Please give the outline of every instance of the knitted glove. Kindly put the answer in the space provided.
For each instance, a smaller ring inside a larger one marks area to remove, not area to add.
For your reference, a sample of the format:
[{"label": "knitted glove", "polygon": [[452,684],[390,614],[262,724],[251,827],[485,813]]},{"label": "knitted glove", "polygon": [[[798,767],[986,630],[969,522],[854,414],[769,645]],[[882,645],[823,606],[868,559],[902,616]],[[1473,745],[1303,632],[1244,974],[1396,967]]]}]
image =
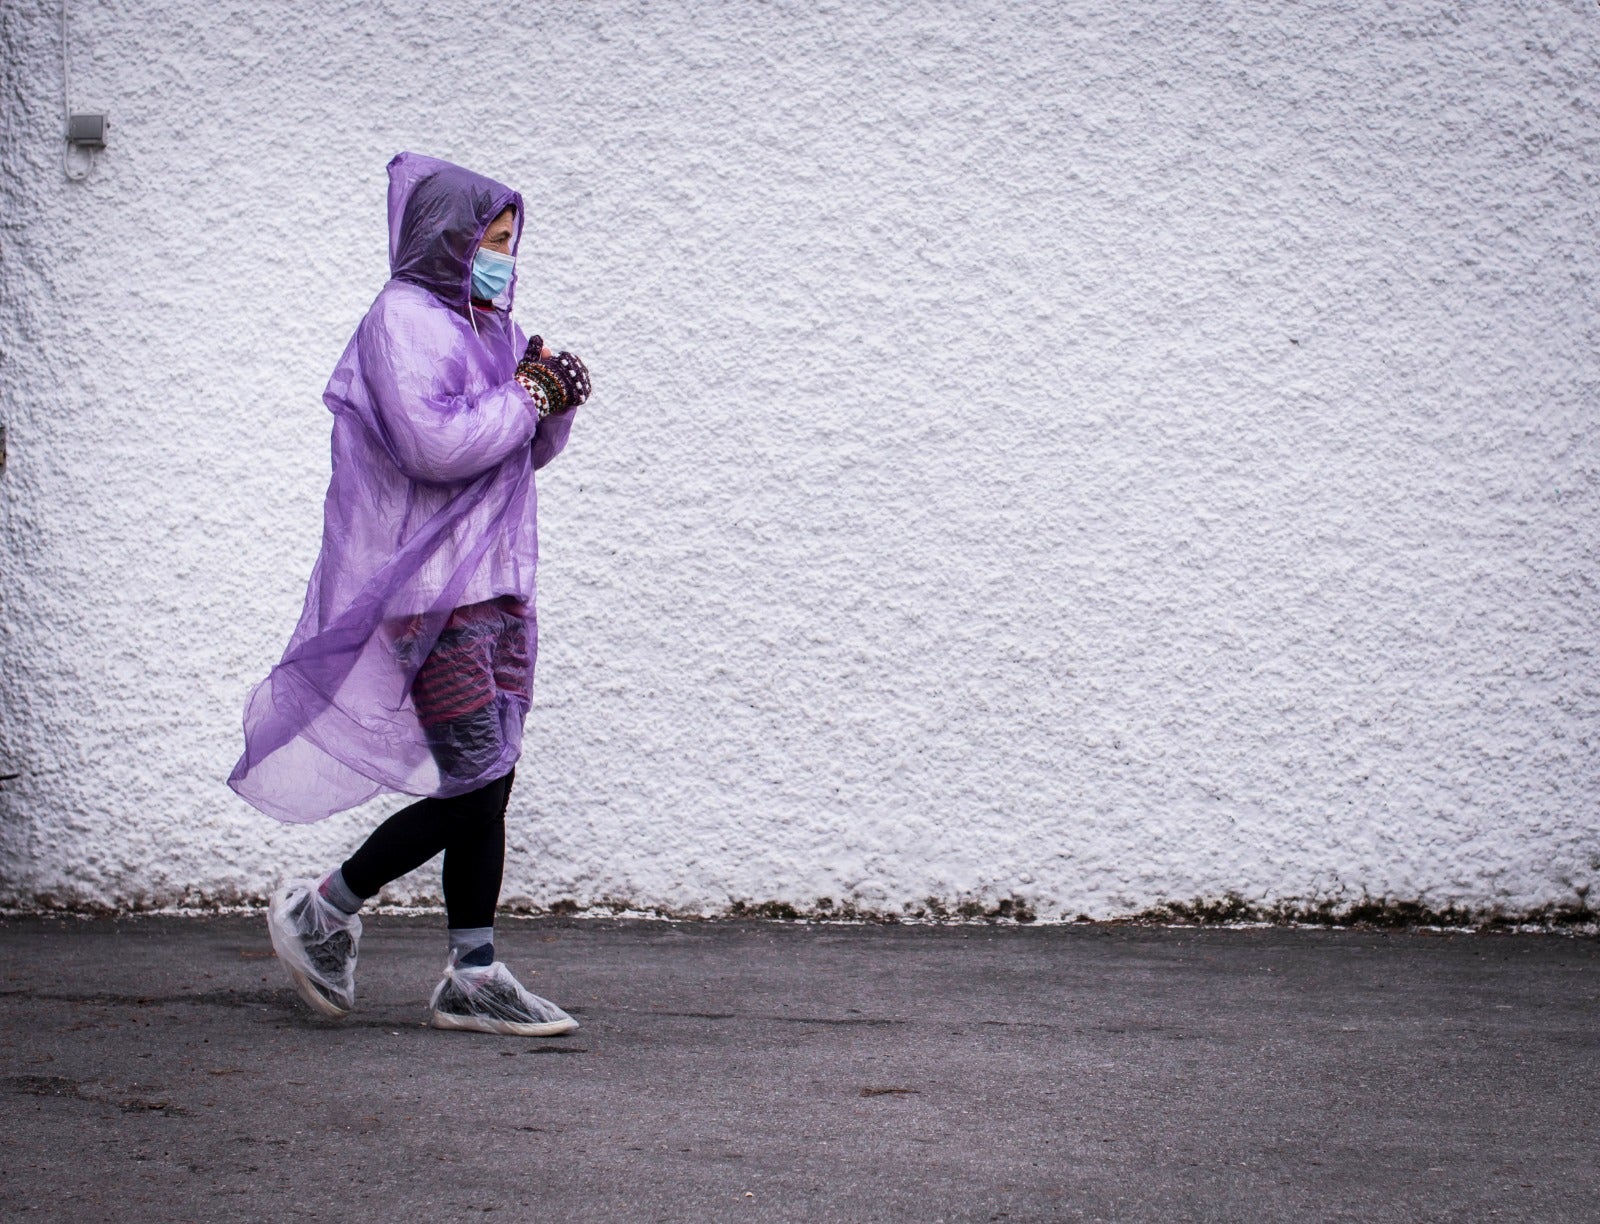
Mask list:
[{"label": "knitted glove", "polygon": [[586,401],[591,387],[588,372],[583,362],[576,355],[564,351],[548,358],[541,357],[543,342],[541,336],[533,336],[530,341],[513,377],[530,395],[538,405],[540,417],[572,410]]}]

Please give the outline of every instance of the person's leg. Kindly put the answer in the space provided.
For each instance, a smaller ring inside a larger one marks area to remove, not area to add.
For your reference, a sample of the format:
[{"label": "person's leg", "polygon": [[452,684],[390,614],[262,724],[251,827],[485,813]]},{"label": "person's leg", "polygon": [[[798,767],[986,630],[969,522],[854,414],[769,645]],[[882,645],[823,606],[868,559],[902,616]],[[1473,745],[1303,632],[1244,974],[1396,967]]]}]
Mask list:
[{"label": "person's leg", "polygon": [[446,866],[447,891],[464,898],[464,922],[481,922],[488,935],[470,940],[472,947],[486,946],[492,964],[492,925],[503,855],[503,816],[510,779],[502,777],[459,797],[422,799],[389,817],[342,865],[320,881],[294,881],[275,892],[268,912],[274,946],[302,997],[324,1015],[341,1016],[354,1004],[354,968],[361,925],[357,914],[364,902],[390,881],[424,864],[449,846],[461,846],[453,872],[460,882],[451,888],[452,869]]},{"label": "person's leg", "polygon": [[[452,951],[464,966],[487,966],[493,962],[492,924],[502,880],[505,847],[504,816],[514,778],[514,770],[504,777],[505,790],[496,818],[484,824],[463,827],[460,836],[446,849],[444,887],[448,909]],[[494,724],[493,734],[482,737],[498,754],[503,751],[504,717],[514,707],[526,708],[532,685],[532,659],[528,609],[519,601],[507,595],[474,609],[475,624],[492,629],[488,658],[490,704],[485,711]]]},{"label": "person's leg", "polygon": [[579,1023],[551,1001],[527,991],[495,956],[493,924],[504,862],[504,815],[513,779],[506,775],[495,806],[479,808],[476,820],[463,822],[447,846],[445,860],[445,890],[450,929],[451,953],[443,978],[430,999],[431,1023],[436,1028],[519,1036],[553,1036],[575,1030]]},{"label": "person's leg", "polygon": [[425,798],[395,813],[382,823],[330,878],[331,887],[324,887],[322,893],[344,909],[349,898],[339,896],[337,890],[341,883],[360,902],[372,897],[387,883],[423,865],[444,849],[454,804],[462,797]]},{"label": "person's leg", "polygon": [[462,879],[461,894],[471,913],[482,912],[481,894],[488,885],[490,848],[498,831],[500,847],[492,867],[493,879],[488,905],[489,925],[498,896],[503,848],[503,816],[509,788],[509,775],[463,795],[422,799],[398,812],[382,823],[327,881],[321,893],[349,913],[348,901],[365,902],[387,883],[425,864],[442,851],[446,851],[445,884],[447,903],[451,892],[451,847],[461,842],[467,850],[456,870]]},{"label": "person's leg", "polygon": [[455,824],[446,845],[443,869],[443,888],[446,902],[450,947],[459,964],[485,967],[494,961],[493,925],[503,874],[505,839],[504,817],[515,771],[475,793],[482,799]]}]

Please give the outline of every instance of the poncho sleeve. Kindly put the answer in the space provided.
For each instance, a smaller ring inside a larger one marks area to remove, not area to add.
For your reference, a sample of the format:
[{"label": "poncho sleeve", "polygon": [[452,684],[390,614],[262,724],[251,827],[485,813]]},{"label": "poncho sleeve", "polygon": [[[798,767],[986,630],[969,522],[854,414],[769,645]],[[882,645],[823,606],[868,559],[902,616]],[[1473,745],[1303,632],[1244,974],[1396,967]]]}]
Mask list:
[{"label": "poncho sleeve", "polygon": [[400,470],[412,480],[428,483],[464,482],[494,467],[532,440],[540,422],[531,396],[509,379],[474,394],[466,393],[468,356],[453,328],[392,303],[372,310],[363,322],[356,337],[360,365],[373,410],[374,423],[384,447]]},{"label": "poncho sleeve", "polygon": [[537,432],[533,442],[532,459],[534,470],[541,469],[563,450],[567,442],[577,409],[573,409],[562,413],[546,416],[539,420]]}]

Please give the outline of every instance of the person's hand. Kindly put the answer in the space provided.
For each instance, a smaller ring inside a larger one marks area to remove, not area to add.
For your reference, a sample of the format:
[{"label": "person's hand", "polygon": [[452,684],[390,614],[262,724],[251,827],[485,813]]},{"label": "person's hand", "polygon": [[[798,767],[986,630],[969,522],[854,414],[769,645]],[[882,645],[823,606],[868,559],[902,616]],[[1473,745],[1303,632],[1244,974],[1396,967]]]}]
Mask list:
[{"label": "person's hand", "polygon": [[536,336],[530,340],[524,355],[515,372],[514,379],[539,402],[541,416],[570,411],[585,402],[589,395],[591,386],[587,368],[580,358],[569,352],[554,354],[543,344],[542,337]]},{"label": "person's hand", "polygon": [[573,353],[563,351],[552,356],[541,359],[540,365],[550,370],[561,382],[565,400],[565,410],[575,409],[587,400],[591,387],[589,374],[585,363]]}]

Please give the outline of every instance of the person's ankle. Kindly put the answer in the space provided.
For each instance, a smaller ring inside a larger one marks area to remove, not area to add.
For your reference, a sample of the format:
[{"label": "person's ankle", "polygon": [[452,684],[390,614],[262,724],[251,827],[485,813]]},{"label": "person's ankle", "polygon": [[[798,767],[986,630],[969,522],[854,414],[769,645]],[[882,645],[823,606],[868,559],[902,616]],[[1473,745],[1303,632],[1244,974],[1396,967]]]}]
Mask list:
[{"label": "person's ankle", "polygon": [[454,964],[463,967],[488,967],[494,963],[493,926],[474,928],[451,928],[448,933],[450,950]]},{"label": "person's ankle", "polygon": [[341,868],[337,868],[323,879],[318,886],[318,893],[334,907],[346,915],[355,915],[361,908],[365,900],[351,890],[344,878]]}]

